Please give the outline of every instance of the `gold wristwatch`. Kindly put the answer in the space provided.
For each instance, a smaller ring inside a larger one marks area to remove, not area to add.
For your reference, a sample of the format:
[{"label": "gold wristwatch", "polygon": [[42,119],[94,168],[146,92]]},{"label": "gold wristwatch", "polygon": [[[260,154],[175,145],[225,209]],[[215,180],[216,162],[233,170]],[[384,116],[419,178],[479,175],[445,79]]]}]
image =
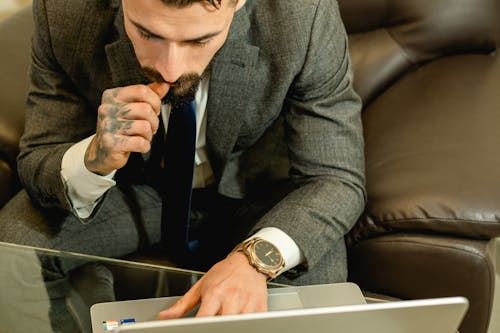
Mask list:
[{"label": "gold wristwatch", "polygon": [[285,265],[284,260],[278,248],[271,243],[259,237],[255,237],[245,241],[237,245],[232,252],[233,253],[239,251],[246,255],[251,265],[259,272],[265,274],[268,278],[268,280],[275,278],[280,271]]}]

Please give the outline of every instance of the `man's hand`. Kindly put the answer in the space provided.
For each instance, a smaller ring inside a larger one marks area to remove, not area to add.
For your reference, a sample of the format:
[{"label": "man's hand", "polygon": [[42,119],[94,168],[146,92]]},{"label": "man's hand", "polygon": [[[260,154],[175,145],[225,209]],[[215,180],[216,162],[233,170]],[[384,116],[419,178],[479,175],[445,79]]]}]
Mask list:
[{"label": "man's hand", "polygon": [[258,312],[263,312],[267,311],[267,292],[266,277],[264,274],[257,272],[255,268],[250,265],[245,255],[240,252],[235,252],[214,266],[181,298],[170,308],[157,314],[159,319],[167,319],[180,318],[191,309],[201,302],[200,307],[196,316],[198,317]]},{"label": "man's hand", "polygon": [[158,128],[161,100],[169,90],[169,85],[165,83],[153,83],[148,85],[138,85],[106,90],[102,97],[102,103],[98,110],[98,116],[96,134],[86,151],[85,158],[85,164],[88,170],[97,174],[104,175],[108,174],[114,170],[122,168],[127,162],[131,152],[147,153],[151,148],[151,141]]}]

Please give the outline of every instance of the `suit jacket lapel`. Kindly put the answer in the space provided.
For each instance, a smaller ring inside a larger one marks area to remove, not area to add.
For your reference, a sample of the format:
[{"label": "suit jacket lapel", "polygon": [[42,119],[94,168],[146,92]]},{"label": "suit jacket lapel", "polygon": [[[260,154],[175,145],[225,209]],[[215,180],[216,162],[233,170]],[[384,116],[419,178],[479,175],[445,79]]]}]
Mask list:
[{"label": "suit jacket lapel", "polygon": [[227,41],[217,54],[212,63],[207,108],[207,147],[211,163],[216,179],[220,179],[224,166],[228,159],[236,141],[243,117],[242,116],[247,110],[250,94],[250,83],[258,57],[259,51],[258,47],[248,44],[248,33],[251,26],[244,6],[235,15]]},{"label": "suit jacket lapel", "polygon": [[148,81],[143,74],[136,56],[131,42],[125,32],[124,27],[123,11],[121,6],[119,6],[114,25],[117,33],[118,39],[105,47],[108,63],[110,67],[113,82],[116,87],[125,86],[142,83],[147,83]]}]

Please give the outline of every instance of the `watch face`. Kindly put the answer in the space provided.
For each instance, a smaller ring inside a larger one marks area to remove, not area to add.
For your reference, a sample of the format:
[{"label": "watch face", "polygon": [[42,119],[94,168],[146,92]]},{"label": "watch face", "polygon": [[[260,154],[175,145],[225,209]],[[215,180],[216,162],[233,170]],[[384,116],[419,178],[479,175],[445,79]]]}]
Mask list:
[{"label": "watch face", "polygon": [[281,261],[281,256],[279,252],[274,245],[268,242],[264,241],[257,241],[254,246],[255,254],[263,264],[267,266],[274,267],[280,265]]}]

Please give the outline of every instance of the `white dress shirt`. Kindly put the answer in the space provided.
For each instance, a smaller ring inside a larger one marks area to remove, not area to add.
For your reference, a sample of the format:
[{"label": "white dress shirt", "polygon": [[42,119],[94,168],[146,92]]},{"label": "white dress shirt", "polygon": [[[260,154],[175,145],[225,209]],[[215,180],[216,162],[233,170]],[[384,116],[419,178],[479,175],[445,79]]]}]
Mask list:
[{"label": "white dress shirt", "polygon": [[[88,218],[107,190],[116,185],[114,178],[116,170],[104,177],[91,172],[85,167],[84,160],[85,152],[93,137],[93,135],[73,145],[63,156],[61,174],[69,198],[74,210],[80,218]],[[197,128],[195,163],[193,182],[193,188],[204,188],[215,181],[206,150],[206,108],[208,97],[209,78],[203,79],[195,96]],[[272,243],[279,249],[285,261],[285,266],[281,272],[293,268],[304,260],[302,252],[293,240],[284,232],[276,227],[260,229],[253,237],[259,237]],[[161,114],[166,132],[168,127],[168,117],[170,110],[170,105],[162,105]]]}]

